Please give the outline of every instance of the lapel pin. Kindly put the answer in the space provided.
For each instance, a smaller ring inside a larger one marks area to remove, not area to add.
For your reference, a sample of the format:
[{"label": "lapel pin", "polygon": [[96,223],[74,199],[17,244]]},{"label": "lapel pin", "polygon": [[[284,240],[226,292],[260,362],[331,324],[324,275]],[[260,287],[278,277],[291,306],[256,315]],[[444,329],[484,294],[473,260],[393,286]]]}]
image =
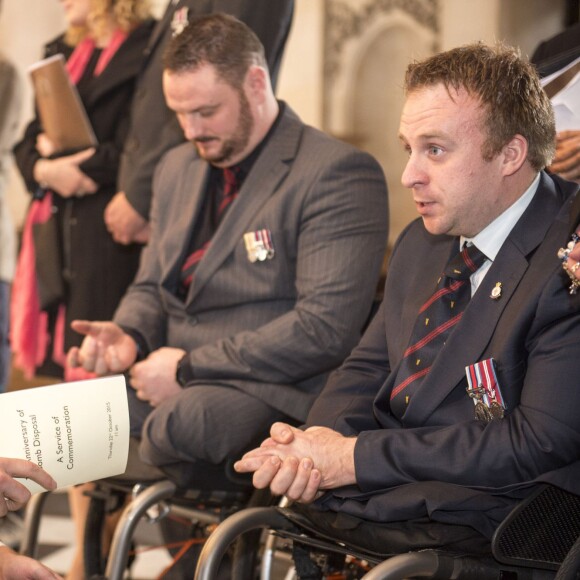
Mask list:
[{"label": "lapel pin", "polygon": [[492,290],[490,295],[490,299],[497,300],[501,297],[502,293],[502,283],[500,282],[496,282],[496,284]]}]

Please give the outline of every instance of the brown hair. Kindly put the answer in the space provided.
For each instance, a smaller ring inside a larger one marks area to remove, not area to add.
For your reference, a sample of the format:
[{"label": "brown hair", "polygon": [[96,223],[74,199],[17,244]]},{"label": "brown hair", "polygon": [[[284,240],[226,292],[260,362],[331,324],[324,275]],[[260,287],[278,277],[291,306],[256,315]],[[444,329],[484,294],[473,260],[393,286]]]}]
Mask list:
[{"label": "brown hair", "polygon": [[240,90],[250,66],[257,65],[267,69],[267,65],[263,46],[254,32],[242,22],[229,15],[219,13],[192,19],[182,32],[171,40],[164,54],[164,68],[172,72],[180,72],[191,71],[205,64],[215,67],[219,77],[236,89]]},{"label": "brown hair", "polygon": [[111,19],[118,28],[125,32],[129,32],[146,19],[151,17],[150,0],[91,0],[91,7],[86,27],[71,27],[66,31],[65,40],[70,45],[74,46],[84,38],[89,36],[97,40],[102,37],[105,32],[108,28]]},{"label": "brown hair", "polygon": [[492,47],[478,43],[460,47],[438,54],[423,61],[410,64],[405,75],[405,90],[407,94],[425,87],[442,83],[448,91],[452,88],[456,91],[462,89],[480,101],[484,111],[484,122],[488,135],[482,148],[483,159],[490,160],[518,133],[528,141],[528,160],[535,170],[540,170],[551,163],[555,152],[555,124],[552,106],[541,85],[535,68],[522,58],[518,50],[500,43]]}]

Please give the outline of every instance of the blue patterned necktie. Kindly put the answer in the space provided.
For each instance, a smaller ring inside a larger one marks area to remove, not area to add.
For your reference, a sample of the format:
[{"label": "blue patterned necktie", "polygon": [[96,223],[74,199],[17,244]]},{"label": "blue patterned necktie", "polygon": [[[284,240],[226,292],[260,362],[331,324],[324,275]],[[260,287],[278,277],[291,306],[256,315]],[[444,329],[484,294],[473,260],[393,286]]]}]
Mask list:
[{"label": "blue patterned necktie", "polygon": [[420,308],[410,341],[400,365],[391,395],[391,410],[397,417],[402,417],[409,401],[420,385],[423,379],[429,372],[434,361],[453,329],[459,322],[471,296],[470,276],[481,267],[487,257],[478,249],[472,245],[465,248],[450,260],[438,282],[435,292]]}]

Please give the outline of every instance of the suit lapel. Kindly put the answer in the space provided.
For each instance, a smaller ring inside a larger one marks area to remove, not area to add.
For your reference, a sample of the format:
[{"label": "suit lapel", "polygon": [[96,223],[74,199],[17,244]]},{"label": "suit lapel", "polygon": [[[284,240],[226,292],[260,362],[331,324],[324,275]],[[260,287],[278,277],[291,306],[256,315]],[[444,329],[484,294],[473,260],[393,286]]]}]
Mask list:
[{"label": "suit lapel", "polygon": [[[243,235],[248,231],[249,225],[289,173],[291,160],[295,157],[302,128],[301,123],[292,111],[287,107],[282,119],[245,180],[236,200],[231,207],[212,238],[211,244],[197,268],[188,296],[187,303],[191,303],[239,243],[243,243]],[[258,224],[258,228],[268,228],[268,224]]]},{"label": "suit lapel", "polygon": [[[534,198],[504,243],[490,268],[464,313],[461,321],[452,334],[438,357],[429,374],[424,380],[409,404],[404,416],[404,421],[417,425],[423,424],[448,395],[465,377],[465,366],[475,363],[481,360],[501,316],[529,266],[528,256],[540,245],[561,205],[562,200],[556,193],[551,181],[544,174]],[[497,282],[501,283],[501,295],[499,299],[491,299],[491,292]],[[486,353],[485,358],[494,355]]]}]

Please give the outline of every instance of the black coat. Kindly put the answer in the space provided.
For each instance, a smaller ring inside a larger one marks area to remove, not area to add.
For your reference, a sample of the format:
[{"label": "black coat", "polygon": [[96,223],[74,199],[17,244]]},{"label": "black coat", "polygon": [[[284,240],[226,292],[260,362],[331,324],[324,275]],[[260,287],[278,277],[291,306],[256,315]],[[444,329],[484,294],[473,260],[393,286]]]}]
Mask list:
[{"label": "black coat", "polygon": [[[100,186],[96,194],[65,199],[57,194],[52,195],[57,218],[59,238],[56,242],[62,259],[62,276],[65,283],[65,304],[67,309],[65,339],[65,349],[80,343],[81,337],[70,330],[70,321],[77,318],[106,320],[111,318],[118,303],[134,276],[138,265],[140,246],[123,246],[114,242],[105,227],[103,216],[104,209],[117,190],[117,177],[120,153],[127,134],[129,113],[137,75],[141,66],[144,51],[154,23],[147,22],[132,32],[114,55],[105,70],[79,92],[99,143],[93,156],[79,167]],[[23,139],[13,148],[17,165],[30,192],[34,193],[40,188],[33,176],[34,165],[40,157],[35,146],[37,136],[42,130],[39,120],[35,119],[27,126]],[[45,47],[45,56],[62,52],[68,60],[72,51],[60,36]]]}]

